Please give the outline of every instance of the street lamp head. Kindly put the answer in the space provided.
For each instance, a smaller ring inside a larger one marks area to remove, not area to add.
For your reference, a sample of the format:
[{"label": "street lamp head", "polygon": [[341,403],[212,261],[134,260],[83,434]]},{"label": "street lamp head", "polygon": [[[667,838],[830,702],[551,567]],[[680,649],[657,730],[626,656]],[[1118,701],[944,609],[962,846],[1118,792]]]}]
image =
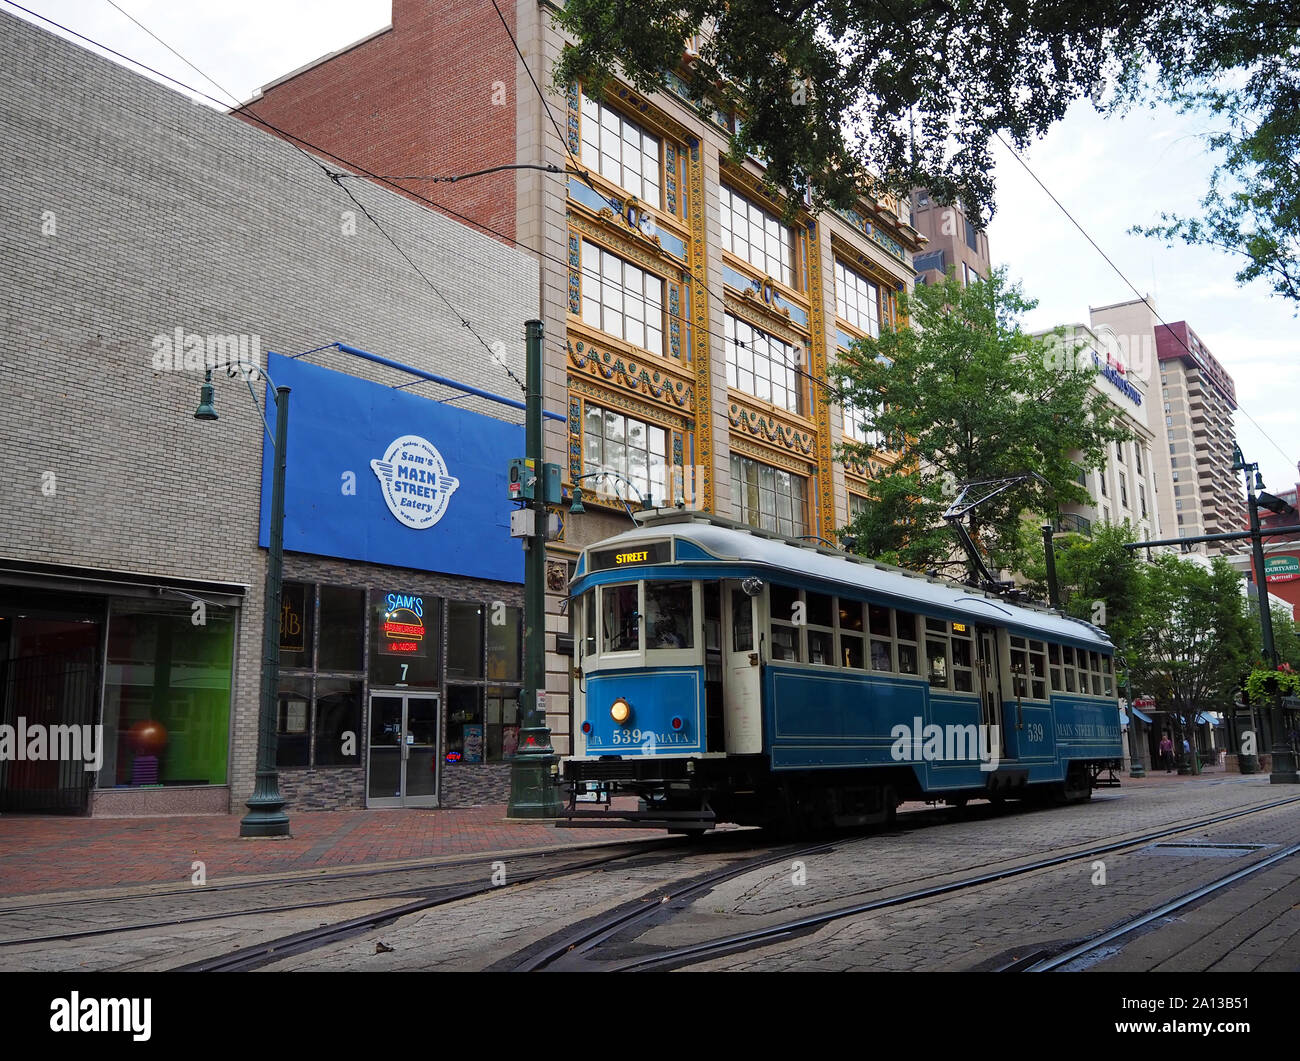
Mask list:
[{"label": "street lamp head", "polygon": [[1233,463],[1230,470],[1236,471],[1244,469],[1244,458],[1238,444],[1234,440],[1233,449]]},{"label": "street lamp head", "polygon": [[1255,481],[1255,489],[1262,492],[1265,488],[1261,473],[1256,470]]},{"label": "street lamp head", "polygon": [[582,493],[581,488],[575,486],[573,492],[573,499],[569,510],[570,514],[585,514],[585,509],[581,501]]},{"label": "street lamp head", "polygon": [[214,407],[214,388],[212,382],[212,373],[210,369],[205,372],[205,379],[201,389],[200,403],[194,414],[194,418],[201,421],[215,421],[219,418]]}]

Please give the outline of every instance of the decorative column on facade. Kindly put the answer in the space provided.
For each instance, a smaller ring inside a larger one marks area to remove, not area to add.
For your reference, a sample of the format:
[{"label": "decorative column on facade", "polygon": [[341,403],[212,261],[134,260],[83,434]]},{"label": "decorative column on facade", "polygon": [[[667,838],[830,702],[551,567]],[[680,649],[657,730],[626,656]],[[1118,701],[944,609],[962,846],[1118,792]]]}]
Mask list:
[{"label": "decorative column on facade", "polygon": [[705,511],[713,511],[714,499],[711,462],[713,433],[712,416],[713,409],[711,376],[709,310],[707,282],[707,239],[703,163],[699,137],[691,137],[687,146],[688,189],[686,205],[690,229],[689,259],[691,320],[693,339],[692,357],[695,376],[695,401],[696,405],[694,474],[696,479],[691,488],[692,507]]},{"label": "decorative column on facade", "polygon": [[818,222],[808,221],[807,264],[810,321],[810,344],[809,371],[812,377],[811,398],[816,426],[817,451],[816,534],[834,543],[836,528],[834,493],[833,442],[831,431],[830,407],[826,399],[824,384],[827,378],[827,349],[821,247]]}]

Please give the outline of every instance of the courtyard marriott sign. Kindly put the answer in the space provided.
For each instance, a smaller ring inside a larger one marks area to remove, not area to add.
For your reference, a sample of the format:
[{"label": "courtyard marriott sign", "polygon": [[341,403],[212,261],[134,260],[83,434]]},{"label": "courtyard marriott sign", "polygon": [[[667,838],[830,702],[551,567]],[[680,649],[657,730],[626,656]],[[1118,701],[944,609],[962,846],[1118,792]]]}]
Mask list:
[{"label": "courtyard marriott sign", "polygon": [[1266,583],[1280,583],[1300,579],[1300,558],[1293,556],[1279,556],[1266,559],[1264,563]]}]

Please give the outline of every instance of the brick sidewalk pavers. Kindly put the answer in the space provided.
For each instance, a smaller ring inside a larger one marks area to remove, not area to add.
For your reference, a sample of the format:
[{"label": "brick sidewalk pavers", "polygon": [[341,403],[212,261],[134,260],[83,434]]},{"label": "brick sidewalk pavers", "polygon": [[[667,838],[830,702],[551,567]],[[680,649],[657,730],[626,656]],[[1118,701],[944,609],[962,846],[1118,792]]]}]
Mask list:
[{"label": "brick sidewalk pavers", "polygon": [[526,849],[556,848],[664,835],[662,831],[630,830],[558,829],[548,822],[507,820],[504,804],[463,809],[318,811],[291,814],[291,839],[240,840],[238,815],[137,818],[92,818],[0,815],[0,897],[190,881],[195,861],[202,862],[209,883],[237,876],[285,873],[421,859],[434,859]]}]

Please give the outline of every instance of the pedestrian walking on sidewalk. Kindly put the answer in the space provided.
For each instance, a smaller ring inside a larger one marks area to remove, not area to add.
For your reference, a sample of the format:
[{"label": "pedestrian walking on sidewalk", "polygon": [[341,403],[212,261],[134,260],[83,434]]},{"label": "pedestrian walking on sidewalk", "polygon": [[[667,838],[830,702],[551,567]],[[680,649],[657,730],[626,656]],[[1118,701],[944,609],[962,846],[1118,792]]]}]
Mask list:
[{"label": "pedestrian walking on sidewalk", "polygon": [[1160,756],[1166,768],[1166,773],[1171,773],[1173,768],[1173,741],[1166,732],[1159,745]]}]

